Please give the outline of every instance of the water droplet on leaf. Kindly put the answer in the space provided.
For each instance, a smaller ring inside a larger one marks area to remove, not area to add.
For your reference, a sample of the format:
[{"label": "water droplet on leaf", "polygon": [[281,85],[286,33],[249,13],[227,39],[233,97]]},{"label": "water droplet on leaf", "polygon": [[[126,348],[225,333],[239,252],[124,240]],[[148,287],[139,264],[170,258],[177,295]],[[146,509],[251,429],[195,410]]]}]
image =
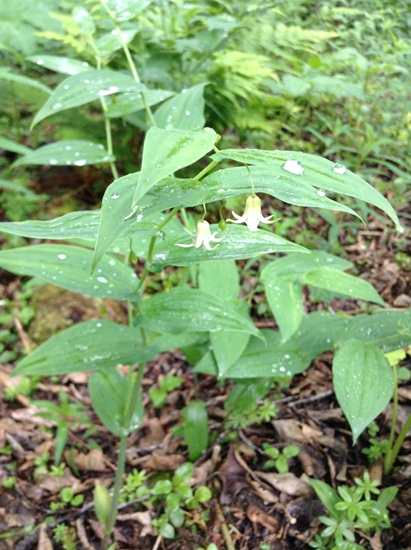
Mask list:
[{"label": "water droplet on leaf", "polygon": [[296,160],[288,160],[283,164],[282,168],[287,171],[295,175],[302,175],[304,171],[303,167],[300,161]]},{"label": "water droplet on leaf", "polygon": [[344,165],[340,164],[337,163],[333,168],[333,172],[334,172],[341,175],[345,174],[347,169],[346,168]]}]

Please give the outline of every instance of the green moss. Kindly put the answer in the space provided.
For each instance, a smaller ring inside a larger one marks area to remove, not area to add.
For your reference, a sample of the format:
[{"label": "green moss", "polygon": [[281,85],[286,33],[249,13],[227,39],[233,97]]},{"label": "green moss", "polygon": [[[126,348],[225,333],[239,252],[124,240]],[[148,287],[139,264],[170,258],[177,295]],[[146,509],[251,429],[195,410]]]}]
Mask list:
[{"label": "green moss", "polygon": [[30,324],[28,332],[31,338],[37,343],[42,343],[55,334],[77,323],[102,317],[124,323],[128,319],[125,311],[121,304],[113,300],[89,297],[60,288],[50,284],[35,288],[30,304],[35,310],[35,316]]}]

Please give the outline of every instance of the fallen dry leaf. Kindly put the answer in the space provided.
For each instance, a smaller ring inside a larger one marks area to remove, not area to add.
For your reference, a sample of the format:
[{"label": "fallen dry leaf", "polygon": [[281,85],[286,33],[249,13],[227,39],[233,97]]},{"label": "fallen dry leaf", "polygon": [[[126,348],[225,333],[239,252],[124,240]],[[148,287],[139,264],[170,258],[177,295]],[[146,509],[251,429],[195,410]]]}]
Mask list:
[{"label": "fallen dry leaf", "polygon": [[274,516],[267,513],[252,503],[247,507],[246,514],[250,521],[258,523],[262,525],[267,529],[272,532],[277,532],[280,528],[281,524],[279,520]]},{"label": "fallen dry leaf", "polygon": [[50,539],[47,534],[47,529],[45,524],[42,524],[40,530],[38,543],[37,548],[37,550],[53,550],[53,545]]},{"label": "fallen dry leaf", "polygon": [[79,471],[94,471],[101,472],[107,470],[106,462],[103,454],[100,450],[96,449],[92,449],[89,453],[85,453],[77,452],[76,450],[72,451],[66,451],[64,455],[66,463],[70,463],[73,459]]},{"label": "fallen dry leaf", "polygon": [[150,456],[144,465],[146,468],[158,471],[174,471],[186,461],[183,455],[178,454],[162,455],[155,451]]},{"label": "fallen dry leaf", "polygon": [[130,521],[128,520],[136,521],[142,525],[143,527],[140,534],[140,537],[145,537],[145,536],[153,534],[151,516],[149,511],[142,512],[136,512],[128,514],[121,514],[117,516],[117,521]]},{"label": "fallen dry leaf", "polygon": [[299,478],[292,473],[280,473],[260,472],[256,472],[257,476],[267,482],[279,491],[284,492],[291,496],[302,496],[309,497],[314,491],[308,481],[303,478]]},{"label": "fallen dry leaf", "polygon": [[236,494],[243,489],[249,486],[247,479],[247,471],[243,465],[241,465],[235,452],[233,445],[229,449],[227,459],[217,473],[223,482],[223,488],[221,492],[220,499],[221,504],[230,504]]}]

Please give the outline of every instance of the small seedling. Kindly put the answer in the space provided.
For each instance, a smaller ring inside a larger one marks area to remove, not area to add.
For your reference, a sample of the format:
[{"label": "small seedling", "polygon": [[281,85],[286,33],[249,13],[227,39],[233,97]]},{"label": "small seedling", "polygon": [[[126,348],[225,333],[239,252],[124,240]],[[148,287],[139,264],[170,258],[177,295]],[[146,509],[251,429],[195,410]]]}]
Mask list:
[{"label": "small seedling", "polygon": [[9,476],[7,479],[2,482],[2,487],[3,487],[8,490],[12,490],[14,488],[16,481],[16,477],[14,476]]},{"label": "small seedling", "polygon": [[73,490],[69,487],[64,487],[59,494],[60,501],[51,502],[50,506],[51,510],[55,511],[60,510],[69,506],[73,507],[77,507],[81,505],[84,500],[84,496],[80,494],[74,495]]},{"label": "small seedling", "polygon": [[62,545],[64,550],[76,550],[77,546],[75,528],[71,527],[64,523],[62,523],[54,528],[54,532],[53,537],[54,541]]},{"label": "small seedling", "polygon": [[[381,491],[377,488],[378,482],[371,480],[369,473],[365,472],[362,479],[358,477],[354,479],[356,485],[351,487],[341,486],[336,491],[326,483],[318,480],[310,480],[317,495],[328,510],[328,516],[320,516],[320,521],[327,527],[310,543],[310,547],[323,550],[346,547],[352,549],[363,548],[356,543],[355,532],[367,534],[371,532],[377,532],[390,527],[388,506],[396,496],[398,489],[394,487],[389,487]],[[374,494],[377,498],[373,498]]]},{"label": "small seedling", "polygon": [[180,377],[171,375],[167,375],[159,382],[159,388],[153,388],[149,389],[149,395],[152,402],[154,408],[160,408],[164,406],[167,400],[168,393],[180,387],[184,380]]},{"label": "small seedling", "polygon": [[269,469],[274,468],[280,473],[286,473],[289,471],[288,460],[298,455],[300,448],[294,445],[288,445],[281,451],[267,443],[263,443],[263,447],[264,451],[271,459],[266,461],[264,464],[264,469]]},{"label": "small seedling", "polygon": [[35,458],[34,461],[35,468],[34,471],[34,478],[37,479],[42,475],[46,475],[62,477],[64,474],[64,470],[66,466],[64,462],[57,466],[53,464],[49,467],[48,463],[50,459],[50,452],[45,452],[40,456]]}]

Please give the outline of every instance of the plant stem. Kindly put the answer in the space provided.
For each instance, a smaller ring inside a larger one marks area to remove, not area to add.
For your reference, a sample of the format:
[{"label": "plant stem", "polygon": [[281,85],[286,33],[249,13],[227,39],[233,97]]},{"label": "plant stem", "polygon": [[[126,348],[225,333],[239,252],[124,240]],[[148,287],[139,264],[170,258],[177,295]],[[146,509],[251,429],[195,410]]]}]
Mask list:
[{"label": "plant stem", "polygon": [[389,464],[387,464],[388,469],[384,472],[387,474],[389,473],[395,461],[408,432],[411,428],[411,414],[402,427],[391,451],[390,459],[391,459]]},{"label": "plant stem", "polygon": [[[133,59],[131,55],[130,51],[122,33],[121,29],[117,23],[116,27],[121,44],[128,63],[134,79],[138,83],[140,83],[140,79]],[[149,119],[152,126],[156,127],[157,125],[150,107],[147,102],[143,91],[140,91],[141,96],[144,106],[147,115]]]},{"label": "plant stem", "polygon": [[392,457],[392,453],[395,435],[395,431],[396,427],[398,410],[398,385],[397,368],[395,365],[393,368],[394,383],[393,404],[393,409],[389,439],[388,448],[384,460],[384,473],[387,474],[391,470],[393,462]]},{"label": "plant stem", "polygon": [[[157,237],[157,235],[153,235],[155,236],[151,237],[145,265],[143,272],[141,275],[140,280],[136,288],[136,293],[140,290],[144,283],[146,277],[148,273],[148,269],[147,264],[151,263],[154,248]],[[178,207],[174,207],[163,221],[157,227],[157,232],[161,231],[162,228],[173,218],[175,214],[178,210]]]},{"label": "plant stem", "polygon": [[[111,122],[109,118],[106,113],[107,111],[107,107],[105,102],[103,98],[100,98],[102,107],[104,114],[106,138],[108,155],[109,154],[111,158],[113,155],[113,144],[112,139]],[[119,175],[115,164],[111,159],[110,163],[110,167],[113,177],[115,180],[119,178]]]},{"label": "plant stem", "polygon": [[196,176],[191,179],[195,180],[199,180],[217,165],[220,161],[218,160],[214,160],[198,174]]},{"label": "plant stem", "polygon": [[108,521],[105,530],[104,538],[102,544],[102,549],[106,550],[110,543],[110,537],[117,515],[117,507],[120,493],[123,482],[123,477],[125,466],[125,462],[127,443],[128,436],[125,434],[120,437],[119,446],[119,452],[117,460],[117,468],[115,478],[113,493],[111,500],[110,512]]},{"label": "plant stem", "polygon": [[387,475],[391,470],[401,448],[403,442],[408,432],[411,428],[411,414],[407,419],[401,429],[397,438],[394,443],[396,426],[398,415],[398,379],[397,366],[393,366],[394,381],[393,410],[388,448],[384,458],[384,474]]},{"label": "plant stem", "polygon": [[124,417],[124,434],[120,436],[119,445],[119,451],[117,461],[117,471],[116,471],[112,497],[111,498],[109,518],[105,530],[104,539],[102,545],[103,550],[105,550],[110,545],[110,536],[113,529],[117,514],[117,508],[120,494],[123,483],[123,476],[125,469],[127,442],[132,418],[141,390],[141,384],[145,367],[145,363],[139,365],[136,376],[130,367],[129,382],[127,393]]}]

